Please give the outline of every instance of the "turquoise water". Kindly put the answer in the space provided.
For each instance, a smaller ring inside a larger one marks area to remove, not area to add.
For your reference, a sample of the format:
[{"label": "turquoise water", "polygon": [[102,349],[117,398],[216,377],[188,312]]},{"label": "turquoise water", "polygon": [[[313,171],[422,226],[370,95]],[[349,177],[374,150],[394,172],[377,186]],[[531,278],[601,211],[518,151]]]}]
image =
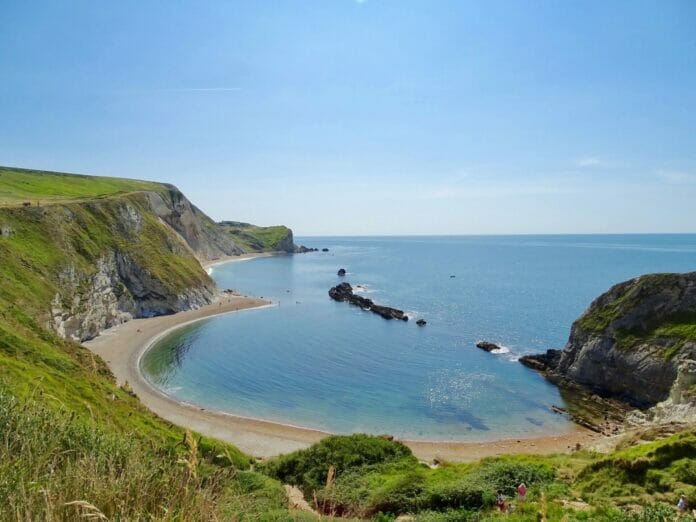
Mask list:
[{"label": "turquoise water", "polygon": [[[487,440],[569,430],[568,422],[549,411],[550,404],[564,404],[555,387],[515,361],[520,355],[564,346],[572,321],[601,293],[613,284],[641,273],[696,270],[696,235],[627,235],[623,236],[582,236],[307,238],[297,240],[309,246],[328,247],[331,251],[230,263],[215,267],[212,275],[221,288],[235,288],[244,293],[271,298],[278,306],[209,319],[170,334],[145,355],[142,366],[154,384],[178,399],[212,409],[335,432],[391,433],[399,437],[432,440]],[[343,266],[348,272],[346,282],[363,285],[373,301],[404,309],[413,319],[426,318],[427,326],[386,320],[346,304],[331,301],[326,291],[341,280],[335,273]],[[504,353],[490,354],[473,347],[482,338],[505,346]]]}]

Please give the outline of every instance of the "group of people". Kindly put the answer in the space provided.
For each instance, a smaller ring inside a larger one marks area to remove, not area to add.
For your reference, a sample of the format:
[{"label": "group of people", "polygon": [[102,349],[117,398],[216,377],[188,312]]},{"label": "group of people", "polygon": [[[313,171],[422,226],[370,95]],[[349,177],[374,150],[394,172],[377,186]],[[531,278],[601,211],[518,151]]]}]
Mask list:
[{"label": "group of people", "polygon": [[[511,512],[514,510],[514,506],[512,502],[506,503],[505,497],[502,490],[498,490],[497,493],[496,504],[498,508],[501,512]],[[527,493],[527,488],[524,481],[517,486],[517,497],[519,502],[525,502]]]}]

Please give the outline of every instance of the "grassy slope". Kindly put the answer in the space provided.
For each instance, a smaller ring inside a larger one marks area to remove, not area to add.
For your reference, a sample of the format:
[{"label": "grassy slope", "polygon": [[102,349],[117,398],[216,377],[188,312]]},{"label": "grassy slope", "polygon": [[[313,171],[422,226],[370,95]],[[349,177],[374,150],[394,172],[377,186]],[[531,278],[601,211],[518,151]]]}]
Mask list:
[{"label": "grassy slope", "polygon": [[32,205],[63,201],[69,201],[92,200],[120,194],[141,191],[163,191],[163,186],[157,183],[119,178],[99,177],[30,170],[5,167],[0,167],[0,206],[10,205],[15,206],[29,201]]},{"label": "grassy slope", "polygon": [[[56,196],[67,186],[72,186],[68,200],[41,207],[0,207],[0,224],[12,232],[0,238],[0,467],[0,520],[78,519],[84,509],[63,504],[75,500],[89,501],[110,517],[169,519],[208,519],[212,513],[242,518],[263,512],[282,520],[288,517],[279,483],[247,471],[251,460],[234,447],[212,439],[196,437],[196,479],[192,478],[185,460],[193,456],[189,444],[182,444],[185,432],[148,412],[127,389],[118,388],[102,360],[76,343],[59,338],[44,328],[50,303],[60,286],[58,274],[71,264],[84,277],[94,272],[94,262],[107,251],[115,248],[136,258],[155,277],[160,277],[172,291],[202,282],[207,276],[186,249],[177,250],[180,241],[152,215],[147,213],[143,193],[130,191],[131,181],[109,180],[94,187],[99,197],[111,191],[111,198],[75,202],[76,197],[87,198],[90,179],[55,175],[58,185],[51,188],[48,175],[41,175],[18,192],[1,177],[0,191],[21,200],[29,193]],[[138,208],[145,216],[137,231],[124,226],[124,210]]]},{"label": "grassy slope", "polygon": [[[647,324],[643,329],[625,330],[615,330],[612,334],[616,339],[620,347],[627,349],[643,344],[650,344],[654,346],[662,346],[663,357],[670,358],[676,355],[687,341],[696,341],[696,311],[689,313],[666,318],[654,324]],[[614,321],[622,317],[638,304],[645,294],[651,293],[653,289],[673,285],[675,280],[675,274],[650,274],[641,277],[635,282],[627,286],[621,294],[615,299],[589,309],[578,319],[577,323],[585,332],[599,334],[605,333]]]},{"label": "grassy slope", "polygon": [[[95,262],[109,252],[117,250],[129,256],[173,293],[189,287],[210,282],[196,260],[181,244],[177,237],[152,214],[148,212],[144,195],[135,193],[103,201],[82,203],[63,203],[40,208],[0,208],[0,225],[11,229],[9,237],[0,237],[0,255],[3,260],[0,294],[0,309],[5,305],[16,304],[36,316],[44,315],[59,287],[59,273],[72,265],[80,275],[89,275],[96,271]],[[144,217],[137,229],[126,229],[123,216],[129,209],[138,209]]]},{"label": "grassy slope", "polygon": [[[301,487],[309,499],[316,497],[324,512],[387,519],[410,512],[420,520],[493,520],[499,518],[494,506],[496,491],[502,490],[508,499],[514,499],[516,486],[523,481],[529,488],[529,500],[524,504],[516,503],[516,512],[508,519],[521,521],[548,520],[585,520],[610,521],[653,520],[651,513],[673,512],[672,508],[661,503],[674,504],[680,492],[687,494],[692,504],[696,499],[696,432],[691,430],[639,446],[631,447],[603,456],[582,451],[567,455],[545,456],[513,456],[487,459],[467,464],[444,464],[434,469],[416,461],[406,447],[380,439],[358,436],[329,438],[309,449],[282,456],[265,464],[265,471],[271,475]],[[628,514],[636,506],[650,506],[639,518]],[[327,483],[327,471],[334,465],[334,478]]]},{"label": "grassy slope", "polygon": [[255,252],[276,251],[280,242],[288,237],[291,232],[289,228],[281,225],[277,226],[261,227],[245,223],[229,222],[223,222],[224,229],[232,238],[237,244],[249,252]]}]

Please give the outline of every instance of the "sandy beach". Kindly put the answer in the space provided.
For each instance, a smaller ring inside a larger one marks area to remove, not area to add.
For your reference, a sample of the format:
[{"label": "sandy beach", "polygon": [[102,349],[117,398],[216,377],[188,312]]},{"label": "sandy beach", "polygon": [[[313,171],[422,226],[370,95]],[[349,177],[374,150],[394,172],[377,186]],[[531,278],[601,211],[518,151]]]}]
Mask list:
[{"label": "sandy beach", "polygon": [[[161,417],[180,426],[232,443],[244,451],[257,457],[268,457],[306,447],[329,434],[321,431],[232,415],[179,402],[153,387],[142,375],[139,368],[140,359],[148,348],[173,329],[207,318],[228,313],[264,313],[260,308],[274,305],[270,302],[259,298],[221,294],[216,302],[199,309],[146,319],[136,319],[107,330],[94,339],[83,344],[104,359],[120,384],[127,382],[145,406]],[[495,455],[518,453],[544,454],[568,451],[580,444],[584,447],[599,441],[602,437],[584,428],[577,427],[564,434],[522,439],[512,439],[481,442],[448,442],[404,441],[419,459],[426,460],[467,461]],[[203,266],[207,268],[219,263],[251,258],[259,255],[249,255],[214,261]]]},{"label": "sandy beach", "polygon": [[279,251],[277,252],[249,253],[232,256],[225,256],[207,261],[201,263],[202,267],[207,270],[215,266],[231,262],[242,261],[265,257],[270,257],[287,255],[291,255],[286,252]]}]

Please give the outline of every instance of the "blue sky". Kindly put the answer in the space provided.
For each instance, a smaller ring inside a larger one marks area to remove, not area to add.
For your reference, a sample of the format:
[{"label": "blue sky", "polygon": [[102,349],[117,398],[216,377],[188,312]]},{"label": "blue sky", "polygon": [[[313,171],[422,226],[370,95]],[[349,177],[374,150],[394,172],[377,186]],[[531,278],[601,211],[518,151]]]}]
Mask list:
[{"label": "blue sky", "polygon": [[0,2],[0,165],[170,181],[213,217],[292,226],[297,234],[459,234],[522,233],[696,232],[696,1],[496,2],[381,0],[291,0],[235,2],[137,1]]}]

